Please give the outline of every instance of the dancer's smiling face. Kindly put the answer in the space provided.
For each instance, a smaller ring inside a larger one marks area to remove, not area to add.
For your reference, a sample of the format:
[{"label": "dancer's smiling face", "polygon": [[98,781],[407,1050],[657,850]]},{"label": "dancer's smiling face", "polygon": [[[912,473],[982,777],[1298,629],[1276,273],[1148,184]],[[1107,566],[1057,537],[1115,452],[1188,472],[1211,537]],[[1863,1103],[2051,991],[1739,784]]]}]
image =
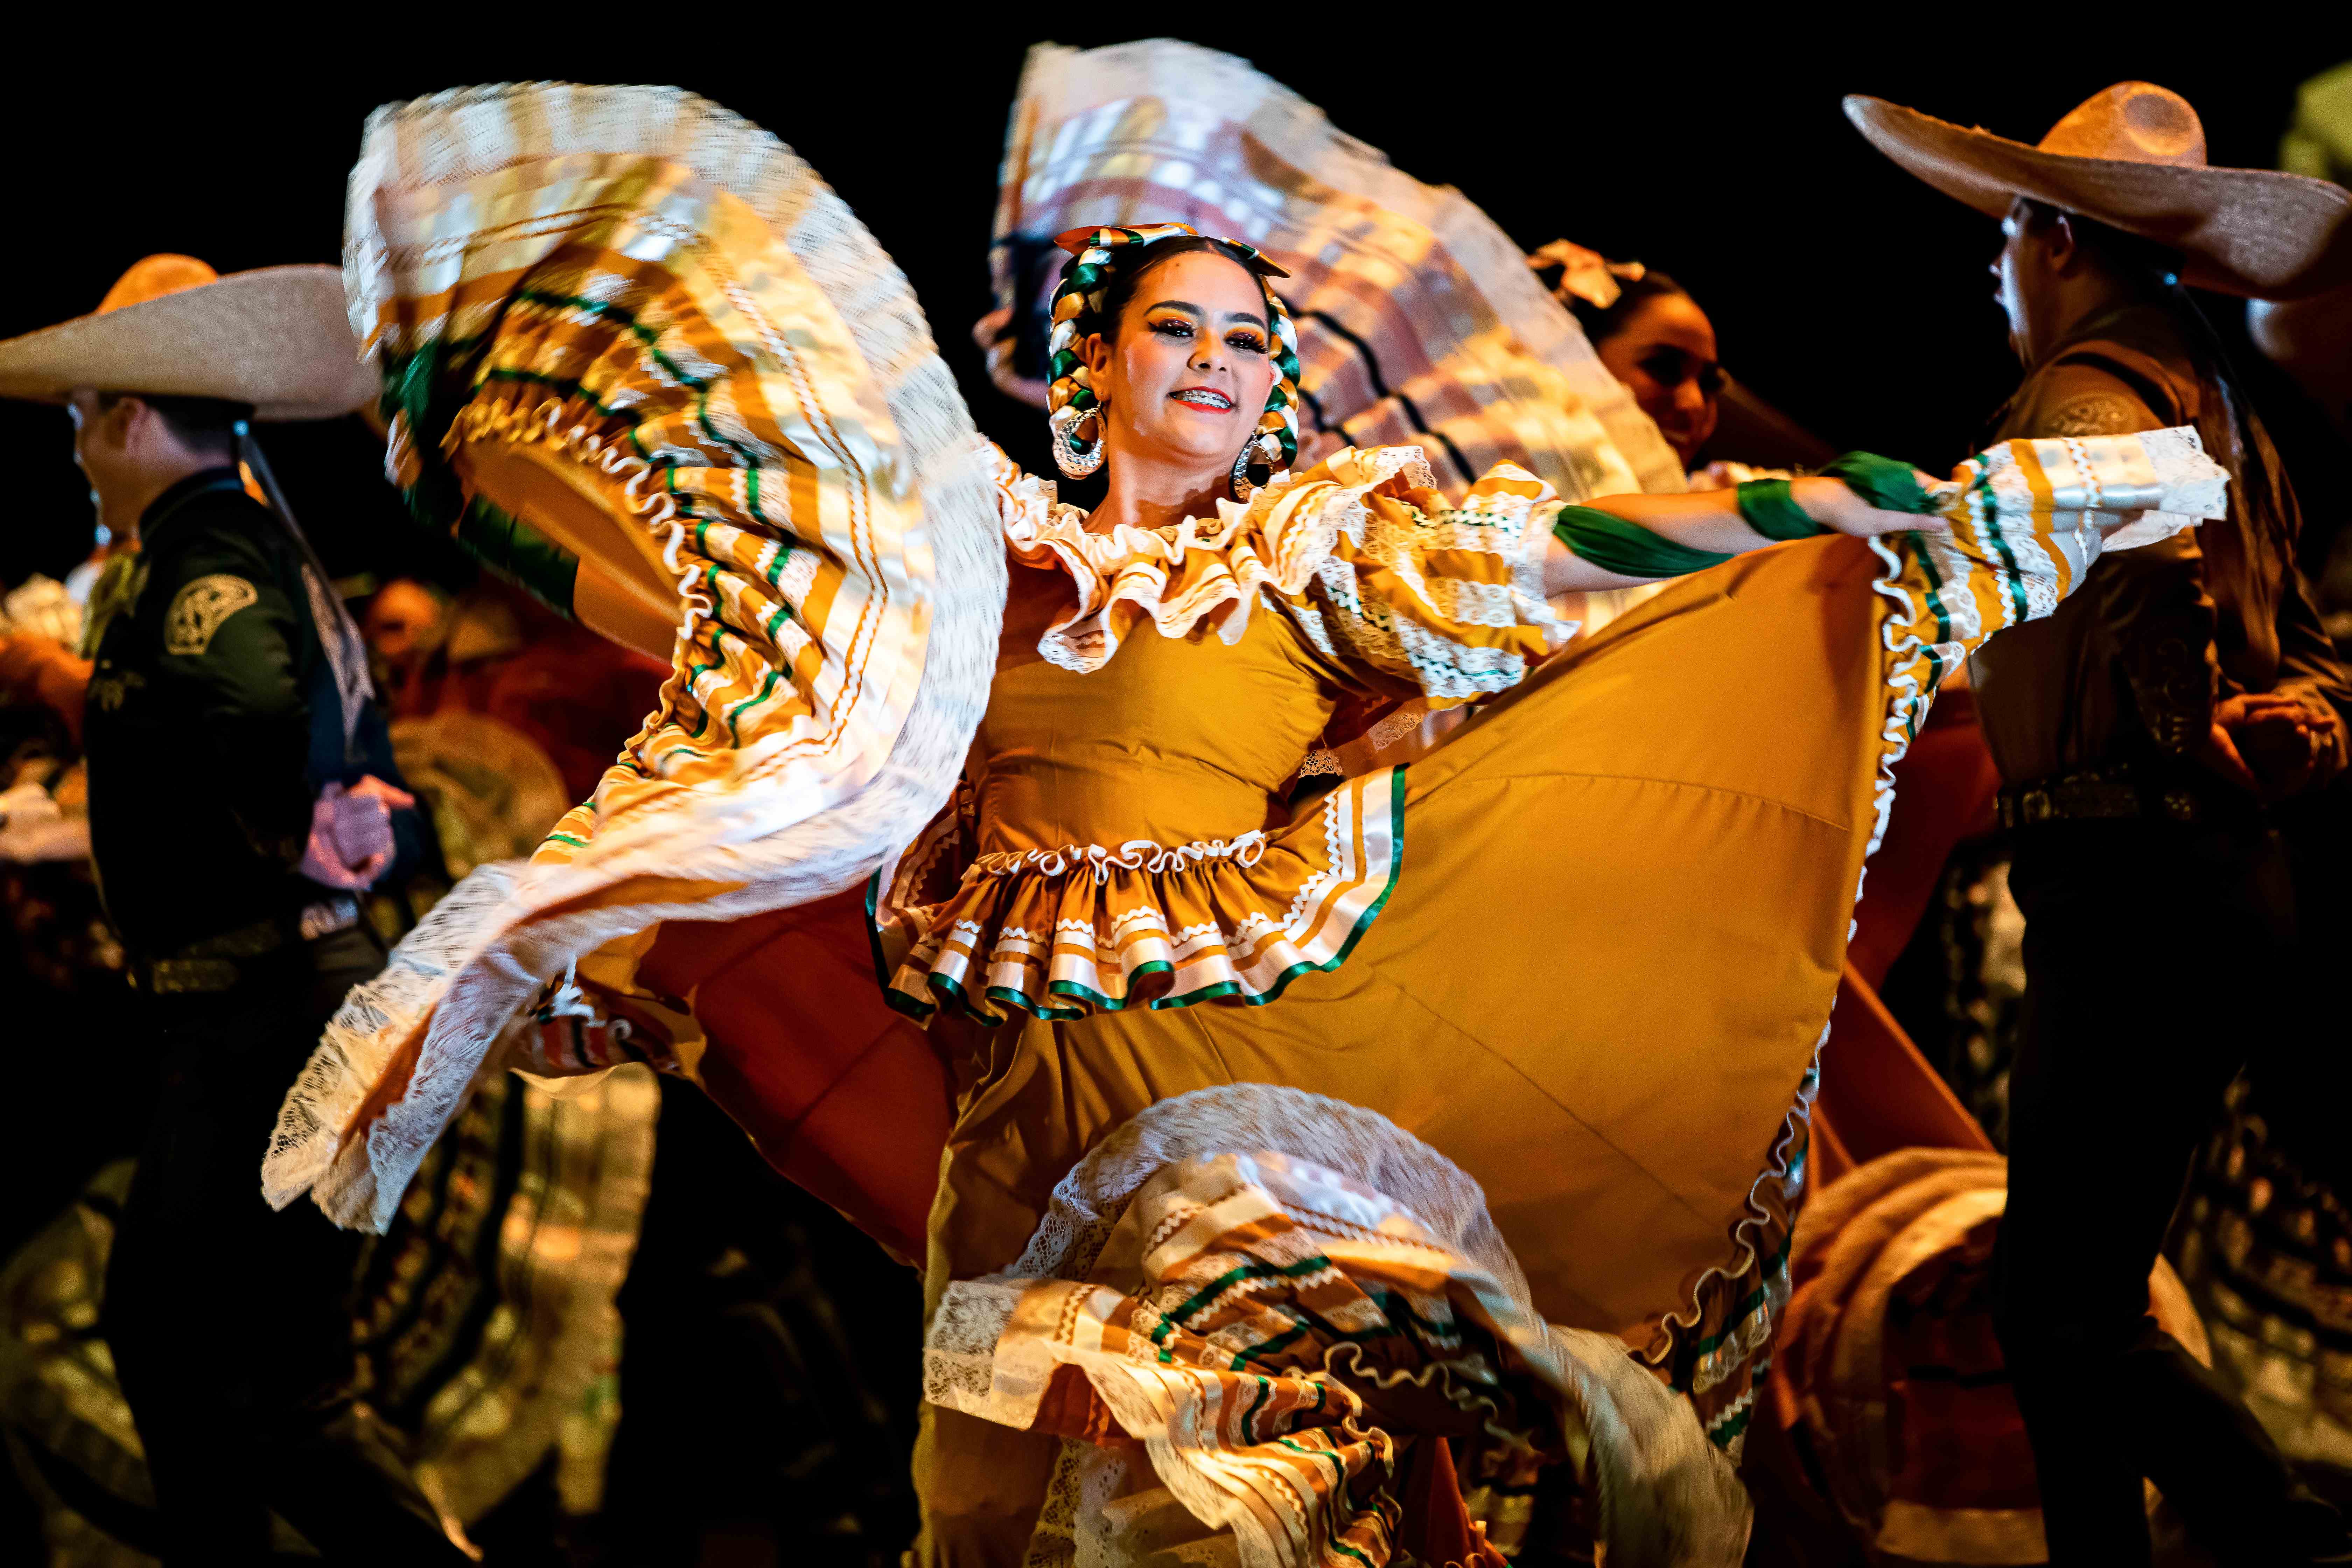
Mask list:
[{"label": "dancer's smiling face", "polygon": [[1116,466],[1123,456],[1197,468],[1206,480],[1229,472],[1235,457],[1256,429],[1276,375],[1265,295],[1255,275],[1223,253],[1192,249],[1167,257],[1141,273],[1118,320],[1115,338],[1089,337],[1081,345],[1098,397],[1107,406],[1108,461]]}]

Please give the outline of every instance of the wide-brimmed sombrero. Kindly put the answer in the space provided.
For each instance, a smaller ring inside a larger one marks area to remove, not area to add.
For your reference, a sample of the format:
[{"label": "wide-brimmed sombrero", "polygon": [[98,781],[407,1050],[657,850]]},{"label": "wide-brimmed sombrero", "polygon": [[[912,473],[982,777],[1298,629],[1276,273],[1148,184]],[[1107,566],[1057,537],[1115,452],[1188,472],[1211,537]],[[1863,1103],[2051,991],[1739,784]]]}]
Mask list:
[{"label": "wide-brimmed sombrero", "polygon": [[253,405],[260,420],[324,419],[350,413],[375,396],[376,372],[358,358],[339,269],[320,264],[267,268],[221,277],[193,257],[162,255],[143,258],[110,289],[98,311],[0,342],[0,396],[60,404],[77,388],[159,395],[205,397]]},{"label": "wide-brimmed sombrero", "polygon": [[2265,299],[2296,299],[2352,280],[2352,193],[2325,181],[2287,173],[2208,165],[2203,125],[2185,98],[2152,84],[2127,80],[2107,88],[2070,112],[2037,145],[2029,146],[1979,129],[1964,128],[1875,98],[1855,95],[1843,100],[1846,115],[1875,147],[1925,182],[1990,216],[2003,216],[2020,196],[2081,215],[2179,252],[2183,281],[2197,287]]}]

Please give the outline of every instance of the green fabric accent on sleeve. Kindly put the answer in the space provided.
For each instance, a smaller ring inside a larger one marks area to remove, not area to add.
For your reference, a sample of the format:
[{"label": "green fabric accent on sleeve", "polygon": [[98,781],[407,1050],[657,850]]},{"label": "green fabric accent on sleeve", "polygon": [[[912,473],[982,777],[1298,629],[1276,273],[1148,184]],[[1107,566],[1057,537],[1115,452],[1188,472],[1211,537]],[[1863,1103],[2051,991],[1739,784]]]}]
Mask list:
[{"label": "green fabric accent on sleeve", "polygon": [[1554,535],[1577,556],[1601,570],[1630,577],[1667,578],[1703,570],[1730,560],[1732,556],[1682,545],[1643,527],[1596,509],[1569,504],[1561,508],[1554,523]]},{"label": "green fabric accent on sleeve", "polygon": [[1752,530],[1768,540],[1785,541],[1813,537],[1828,530],[1810,517],[1794,499],[1789,480],[1774,479],[1743,482],[1736,488],[1736,500],[1742,518]]},{"label": "green fabric accent on sleeve", "polygon": [[455,542],[493,573],[517,585],[566,618],[573,618],[573,594],[579,558],[525,522],[478,498],[465,510],[454,532]]},{"label": "green fabric accent on sleeve", "polygon": [[1878,509],[1925,515],[1936,512],[1936,504],[1917,481],[1912,465],[1859,450],[1844,454],[1819,470],[1821,476],[1840,479],[1854,493]]}]

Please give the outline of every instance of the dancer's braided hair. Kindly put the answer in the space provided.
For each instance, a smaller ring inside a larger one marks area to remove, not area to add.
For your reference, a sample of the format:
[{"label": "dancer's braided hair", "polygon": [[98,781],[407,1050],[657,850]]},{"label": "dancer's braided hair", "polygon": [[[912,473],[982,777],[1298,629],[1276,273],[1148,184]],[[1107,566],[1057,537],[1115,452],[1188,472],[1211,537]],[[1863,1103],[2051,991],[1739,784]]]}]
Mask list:
[{"label": "dancer's braided hair", "polygon": [[1246,243],[1201,234],[1182,223],[1141,226],[1073,229],[1055,237],[1057,246],[1072,253],[1050,304],[1051,331],[1048,345],[1049,408],[1057,447],[1090,447],[1102,439],[1098,396],[1075,344],[1088,334],[1115,334],[1118,323],[1107,316],[1105,306],[1114,278],[1150,260],[1148,247],[1183,237],[1204,241],[1258,278],[1267,303],[1276,377],[1253,440],[1269,472],[1289,468],[1297,456],[1297,362],[1296,331],[1286,308],[1265,279],[1289,276]]}]

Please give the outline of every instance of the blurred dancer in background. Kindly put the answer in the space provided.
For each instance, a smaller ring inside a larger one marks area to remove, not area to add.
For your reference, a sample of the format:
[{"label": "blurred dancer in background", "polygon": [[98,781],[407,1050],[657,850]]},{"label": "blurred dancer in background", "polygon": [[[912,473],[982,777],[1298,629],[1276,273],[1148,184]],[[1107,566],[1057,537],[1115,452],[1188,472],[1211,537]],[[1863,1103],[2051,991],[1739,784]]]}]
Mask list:
[{"label": "blurred dancer in background", "polygon": [[171,1563],[250,1562],[268,1551],[273,1508],[326,1553],[344,1562],[461,1562],[438,1517],[350,1394],[353,1354],[346,1309],[356,1241],[305,1216],[274,1217],[252,1189],[249,1158],[267,1134],[284,1080],[350,986],[382,967],[383,945],[360,916],[357,894],[425,853],[430,841],[398,780],[357,632],[291,520],[248,497],[251,419],[336,416],[357,405],[371,382],[353,357],[333,268],[281,268],[220,279],[188,258],[157,258],[131,271],[93,314],[0,344],[0,395],[68,404],[79,460],[113,536],[138,542],[119,603],[88,637],[95,657],[83,718],[93,862],[164,1062],[164,1080],[110,1263],[106,1332],[146,1451]]},{"label": "blurred dancer in background", "polygon": [[[1621,383],[1670,446],[1691,489],[1721,489],[1751,479],[1790,477],[1788,471],[1718,460],[1692,472],[1717,428],[1726,383],[1712,321],[1677,282],[1640,262],[1613,262],[1570,241],[1559,238],[1529,254],[1528,261],[1588,337],[1602,365]],[[1661,584],[1577,594],[1554,607],[1579,620],[1580,636],[1590,636],[1659,592]],[[1433,720],[1427,730],[1438,730],[1444,721]]]},{"label": "blurred dancer in background", "polygon": [[1614,263],[1567,240],[1556,240],[1530,254],[1528,260],[1576,318],[1606,369],[1632,393],[1637,406],[1654,421],[1687,470],[1715,431],[1724,381],[1712,321],[1682,287],[1668,276],[1638,262]]},{"label": "blurred dancer in background", "polygon": [[[2207,167],[2202,127],[2186,100],[2147,83],[2125,82],[2083,103],[2033,148],[1861,97],[1846,110],[1875,146],[1927,183],[2002,221],[2006,242],[1993,270],[2026,381],[1999,416],[1999,437],[2091,437],[2191,424],[2233,479],[2229,517],[2101,565],[2079,596],[1976,655],[1976,691],[2015,847],[2010,885],[2025,917],[2026,1017],[2011,1089],[2011,1190],[1997,1263],[2000,1339],[2034,1450],[2052,1561],[2064,1565],[2149,1560],[2140,1479],[2153,1479],[2196,1535],[2233,1562],[2345,1562],[2352,1547],[2336,1513],[2299,1487],[2252,1416],[2148,1314],[2147,1281],[2190,1163],[2252,1040],[2286,1072],[2308,1075],[2326,1055],[2263,996],[2289,961],[2295,911],[2284,850],[2265,807],[2324,785],[2345,768],[2347,687],[2294,563],[2297,503],[2274,451],[2184,284],[2252,296],[2308,294],[2352,274],[2352,202],[2341,189],[2293,174]],[[2341,1132],[2313,1118],[2295,1142],[2342,1159]],[[2309,1111],[2341,1108],[2341,1079],[2331,1093],[2301,1097]]]}]

